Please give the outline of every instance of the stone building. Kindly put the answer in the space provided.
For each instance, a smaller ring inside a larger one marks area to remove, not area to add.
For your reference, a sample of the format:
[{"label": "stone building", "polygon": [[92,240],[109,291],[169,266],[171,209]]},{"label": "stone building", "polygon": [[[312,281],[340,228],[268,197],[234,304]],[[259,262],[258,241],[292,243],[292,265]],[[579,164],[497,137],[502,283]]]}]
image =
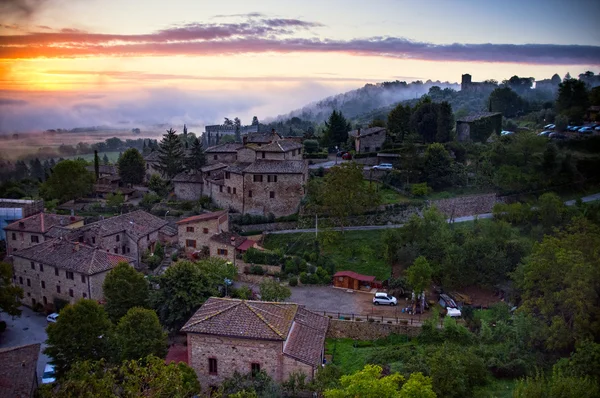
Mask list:
[{"label": "stone building", "polygon": [[188,255],[198,251],[201,251],[203,247],[209,247],[209,241],[211,236],[225,232],[229,232],[229,220],[227,211],[214,212],[206,213],[186,218],[177,222],[179,247],[183,248]]},{"label": "stone building", "polygon": [[0,349],[0,397],[13,398],[33,398],[38,387],[37,363],[40,351],[40,343],[34,344],[10,347]]},{"label": "stone building", "polygon": [[208,148],[205,152],[206,156],[207,164],[211,165],[219,163],[234,163],[237,159],[237,153],[239,149],[243,148],[243,144],[237,143],[227,143]]},{"label": "stone building", "polygon": [[[4,228],[15,221],[20,219],[25,218],[44,211],[44,200],[38,200],[8,199],[0,199],[0,240],[6,240],[6,236]],[[0,170],[6,170],[5,166],[0,159]]]},{"label": "stone building", "polygon": [[92,247],[76,242],[72,242],[65,239],[59,238],[46,241],[37,245],[17,252],[13,254],[14,284],[23,288],[25,299],[22,303],[33,306],[40,302],[45,306],[52,306],[54,298],[59,298],[72,303],[82,298],[87,298],[101,301],[103,297],[102,285],[107,273],[120,262],[125,262],[135,266],[135,259],[111,253],[106,250]]},{"label": "stone building", "polygon": [[375,152],[380,151],[386,139],[387,131],[384,127],[373,127],[371,128],[363,129],[359,129],[348,132],[348,135],[354,139],[354,147],[356,152],[359,153]]},{"label": "stone building", "polygon": [[260,147],[264,145],[267,145],[274,142],[282,139],[281,135],[280,135],[273,129],[268,133],[257,133],[259,132],[249,134],[243,137],[243,142],[246,146],[246,144],[252,144],[256,145]]},{"label": "stone building", "polygon": [[[235,125],[209,125],[205,127],[205,136],[209,147],[211,146],[218,145],[223,136],[227,135],[230,136],[235,136],[236,130]],[[258,132],[258,125],[247,125],[245,126],[240,126],[240,130],[239,132],[241,136]]]},{"label": "stone building", "polygon": [[83,217],[52,214],[46,213],[38,213],[14,222],[5,227],[6,235],[7,254],[11,255],[18,251],[28,248],[43,242],[48,238],[54,237],[58,234],[60,229],[69,231],[76,228],[82,227],[84,223]]},{"label": "stone building", "polygon": [[459,142],[470,141],[485,142],[491,135],[500,135],[502,124],[502,114],[497,112],[479,112],[456,120],[456,135]]},{"label": "stone building", "polygon": [[324,352],[324,342],[329,323],[328,318],[311,312],[294,303],[280,303],[242,300],[222,298],[209,298],[188,321],[181,330],[187,334],[188,363],[195,371],[202,386],[207,389],[218,385],[236,372],[243,374],[264,371],[277,383],[285,382],[292,373],[300,372],[306,375],[306,382],[311,381],[323,362]]},{"label": "stone building", "polygon": [[177,200],[191,201],[198,200],[203,194],[203,176],[201,172],[194,173],[182,172],[174,177],[171,181],[172,181],[174,189],[174,193]]},{"label": "stone building", "polygon": [[461,80],[461,91],[483,92],[483,93],[492,91],[498,87],[498,85],[492,82],[485,81],[483,82],[472,82],[472,76],[469,74],[463,74]]},{"label": "stone building", "polygon": [[159,151],[153,151],[148,154],[144,156],[145,166],[146,164],[145,181],[149,181],[152,175],[155,174],[162,176],[162,172],[159,170],[158,166],[160,161],[159,156]]}]

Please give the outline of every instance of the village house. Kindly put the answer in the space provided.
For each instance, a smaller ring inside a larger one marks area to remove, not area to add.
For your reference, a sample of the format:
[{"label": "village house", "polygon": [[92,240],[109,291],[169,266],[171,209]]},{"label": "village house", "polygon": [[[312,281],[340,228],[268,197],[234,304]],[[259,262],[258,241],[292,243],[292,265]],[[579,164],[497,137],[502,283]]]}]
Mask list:
[{"label": "village house", "polygon": [[246,264],[241,261],[237,261],[237,256],[241,256],[247,250],[251,247],[257,248],[258,246],[257,242],[234,233],[230,232],[220,232],[222,233],[210,237],[208,243],[208,256],[221,258],[230,262],[238,268],[238,273],[243,273],[244,269],[243,268]]},{"label": "village house", "polygon": [[198,200],[203,194],[203,176],[201,172],[189,172],[185,171],[177,175],[171,180],[173,184],[175,196],[177,200],[190,201]]},{"label": "village house", "polygon": [[10,347],[0,349],[0,397],[13,398],[33,398],[38,387],[37,363],[40,351],[40,343],[34,344]]},{"label": "village house", "polygon": [[120,262],[125,262],[135,266],[135,259],[111,253],[103,249],[96,248],[77,242],[73,242],[61,238],[46,241],[37,245],[17,252],[13,254],[14,284],[23,288],[25,299],[23,303],[33,307],[38,303],[51,307],[55,298],[61,299],[72,303],[81,298],[87,298],[101,301],[103,297],[102,286],[107,273]]},{"label": "village house", "polygon": [[48,238],[52,238],[59,234],[61,229],[69,231],[76,228],[82,227],[84,223],[83,217],[53,214],[41,212],[14,222],[5,227],[6,236],[7,254],[11,255],[18,251],[28,248],[43,242]]},{"label": "village house", "polygon": [[146,182],[148,182],[153,174],[156,174],[162,177],[162,173],[159,168],[160,159],[159,158],[159,151],[153,151],[144,156],[145,166],[146,167],[145,178]]},{"label": "village house", "polygon": [[283,138],[272,128],[271,132],[265,133],[257,133],[259,132],[248,134],[242,138],[244,145],[249,144],[253,144],[259,147],[270,144]]},{"label": "village house", "polygon": [[188,363],[195,371],[202,386],[208,389],[219,384],[225,379],[233,376],[234,372],[245,374],[263,371],[278,383],[286,381],[292,373],[301,373],[306,375],[306,381],[310,382],[323,363],[324,353],[324,344],[329,322],[328,318],[311,312],[294,303],[265,302],[212,297],[208,299],[188,321],[180,331],[187,333]]},{"label": "village house", "polygon": [[471,141],[485,142],[491,135],[495,135],[499,136],[502,128],[502,113],[496,112],[479,112],[457,119],[456,122],[456,135],[459,142]]},{"label": "village house", "polygon": [[242,148],[243,148],[243,144],[239,143],[227,143],[215,146],[209,148],[205,151],[207,164],[211,165],[219,163],[234,163],[237,159],[237,151]]},{"label": "village house", "polygon": [[177,222],[179,247],[184,249],[187,254],[192,254],[196,252],[201,251],[204,247],[208,248],[210,237],[225,232],[229,232],[229,220],[227,211],[217,211],[194,216],[183,219]]},{"label": "village house", "polygon": [[380,151],[386,139],[387,131],[384,127],[373,127],[371,128],[363,129],[359,129],[348,132],[349,137],[354,138],[354,148],[357,153],[364,153]]},{"label": "village house", "polygon": [[[20,219],[25,218],[44,211],[44,200],[5,199],[0,199],[0,240],[6,240],[6,236],[4,228],[15,221]],[[0,168],[3,167],[0,160]]]},{"label": "village house", "polygon": [[[205,134],[207,143],[209,147],[214,145],[218,145],[223,136],[227,135],[230,136],[235,136],[236,132],[236,125],[209,125],[205,127]],[[253,125],[239,126],[239,135],[245,135],[259,132],[258,131],[259,125]]]}]

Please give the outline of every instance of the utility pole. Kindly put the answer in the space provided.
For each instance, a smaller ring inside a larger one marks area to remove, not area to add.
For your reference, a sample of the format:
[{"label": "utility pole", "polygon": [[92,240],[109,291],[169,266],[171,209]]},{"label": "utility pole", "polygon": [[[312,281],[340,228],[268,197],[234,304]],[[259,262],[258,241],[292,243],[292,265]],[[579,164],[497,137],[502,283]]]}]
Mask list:
[{"label": "utility pole", "polygon": [[315,214],[315,236],[317,240],[318,238],[318,216],[319,215]]}]

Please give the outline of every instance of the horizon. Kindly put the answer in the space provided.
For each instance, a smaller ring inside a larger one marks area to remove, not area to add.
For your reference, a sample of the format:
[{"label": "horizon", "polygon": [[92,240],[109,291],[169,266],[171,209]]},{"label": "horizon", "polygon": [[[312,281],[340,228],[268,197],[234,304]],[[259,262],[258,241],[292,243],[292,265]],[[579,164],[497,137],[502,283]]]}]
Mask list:
[{"label": "horizon", "polygon": [[0,3],[0,131],[7,133],[108,125],[114,127],[125,121],[128,128],[161,124],[202,126],[221,123],[224,117],[238,117],[247,125],[255,114],[261,120],[273,118],[330,96],[384,81],[437,81],[460,82],[461,74],[470,73],[475,81],[507,79],[514,75],[546,80],[556,73],[562,76],[600,70],[600,34],[593,16],[600,14],[600,2],[531,1],[524,4],[512,0],[499,4],[489,1],[471,3],[466,1],[396,2],[384,0],[365,3],[354,1],[306,2],[290,11],[289,3],[268,0],[250,5],[241,1],[207,2],[173,1],[167,6],[156,0],[145,2],[142,10],[134,0],[113,1],[9,0]]}]

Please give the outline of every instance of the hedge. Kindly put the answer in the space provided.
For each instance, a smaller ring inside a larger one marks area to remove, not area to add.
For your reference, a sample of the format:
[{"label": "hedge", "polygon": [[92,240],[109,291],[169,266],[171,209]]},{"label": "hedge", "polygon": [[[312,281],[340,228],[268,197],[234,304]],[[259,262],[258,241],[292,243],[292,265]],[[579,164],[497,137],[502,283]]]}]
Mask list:
[{"label": "hedge", "polygon": [[244,253],[243,258],[244,262],[254,264],[275,265],[279,265],[283,260],[281,255],[275,252],[267,251],[261,251],[254,248],[250,248]]},{"label": "hedge", "polygon": [[327,152],[320,152],[316,153],[304,153],[303,156],[304,159],[327,159],[328,157],[328,156]]}]

